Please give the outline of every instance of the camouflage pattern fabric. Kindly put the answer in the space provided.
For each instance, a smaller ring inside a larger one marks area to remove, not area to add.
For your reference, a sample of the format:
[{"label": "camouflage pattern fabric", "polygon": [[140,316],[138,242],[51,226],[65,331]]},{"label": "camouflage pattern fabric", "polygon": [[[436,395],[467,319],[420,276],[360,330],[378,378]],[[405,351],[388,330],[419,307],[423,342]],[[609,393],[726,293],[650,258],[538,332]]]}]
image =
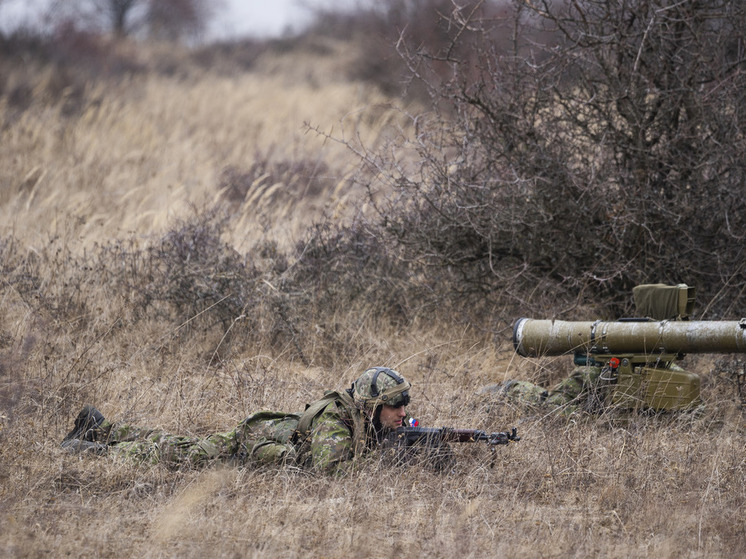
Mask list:
[{"label": "camouflage pattern fabric", "polygon": [[238,448],[235,431],[210,435],[202,438],[173,435],[162,431],[135,427],[124,423],[110,424],[110,431],[107,437],[95,439],[106,444],[110,453],[128,457],[140,462],[155,464],[160,462],[175,466],[182,464],[196,466],[202,465],[213,459],[228,459],[234,455],[234,451]]},{"label": "camouflage pattern fabric", "polygon": [[301,446],[299,461],[303,466],[322,471],[332,471],[354,458],[356,449],[353,422],[353,418],[349,416],[349,411],[335,402],[331,402],[312,422],[311,429],[305,444]]},{"label": "camouflage pattern fabric", "polygon": [[[539,406],[569,415],[576,411],[595,413],[607,408],[616,406],[621,410],[634,408],[630,405],[623,406],[615,400],[613,391],[616,387],[603,378],[605,370],[603,367],[577,367],[570,376],[548,390],[527,381],[508,381],[504,383],[501,389],[502,394],[509,399],[522,405]],[[692,413],[701,413],[705,408],[701,401],[697,400],[686,410]],[[682,368],[675,364],[671,364],[666,370],[683,372]],[[641,408],[645,408],[644,399],[637,400]]]},{"label": "camouflage pattern fabric", "polygon": [[529,405],[538,405],[542,404],[547,394],[547,390],[540,386],[527,381],[510,380],[505,382],[502,387],[502,393],[509,399],[518,403]]},{"label": "camouflage pattern fabric", "polygon": [[337,470],[355,457],[356,449],[354,433],[355,419],[363,425],[361,418],[350,417],[351,409],[332,401],[312,421],[309,435],[305,441],[295,441],[300,414],[263,411],[251,415],[229,432],[211,434],[205,437],[190,437],[170,434],[162,431],[140,428],[123,423],[105,422],[96,432],[95,441],[107,444],[110,454],[116,454],[147,463],[163,463],[173,466],[201,466],[216,460],[255,464],[283,464],[288,463],[328,472]]},{"label": "camouflage pattern fabric", "polygon": [[601,369],[597,367],[577,367],[570,376],[548,390],[527,381],[507,381],[503,387],[503,392],[507,398],[522,404],[536,406],[540,405],[555,408],[561,408],[565,412],[570,413],[582,407],[586,409],[594,409],[603,402],[603,394],[601,390],[599,380]]},{"label": "camouflage pattern fabric", "polygon": [[599,378],[601,374],[601,368],[597,367],[577,367],[569,377],[559,383],[550,391],[544,402],[546,405],[555,406],[567,406],[581,404],[580,400],[583,400],[582,404],[590,411],[602,403],[603,396],[600,390],[600,385]]}]

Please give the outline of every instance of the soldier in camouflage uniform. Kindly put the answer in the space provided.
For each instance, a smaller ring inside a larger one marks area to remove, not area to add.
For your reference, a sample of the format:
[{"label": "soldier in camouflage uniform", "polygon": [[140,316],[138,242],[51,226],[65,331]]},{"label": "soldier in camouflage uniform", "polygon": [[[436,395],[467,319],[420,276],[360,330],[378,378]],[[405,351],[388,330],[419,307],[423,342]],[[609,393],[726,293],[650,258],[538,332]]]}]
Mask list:
[{"label": "soldier in camouflage uniform", "polygon": [[93,406],[85,406],[77,416],[73,430],[63,439],[62,446],[68,450],[125,455],[142,462],[197,466],[217,460],[252,464],[293,464],[319,471],[332,472],[346,469],[358,458],[380,444],[389,430],[402,426],[408,418],[405,407],[409,404],[410,383],[392,369],[381,367],[367,369],[346,391],[327,391],[323,398],[307,406],[303,413],[289,413],[262,411],[251,415],[230,431],[198,438],[181,436],[109,421]]},{"label": "soldier in camouflage uniform", "polygon": [[[613,391],[613,376],[606,367],[578,366],[573,370],[572,374],[549,390],[543,388],[530,382],[512,380],[504,382],[498,390],[509,399],[530,406],[542,406],[548,410],[557,410],[568,415],[579,410],[590,412],[601,411],[605,402],[609,403],[613,400],[610,396]],[[670,320],[687,320],[693,309],[695,289],[683,283],[671,286],[660,284],[643,284],[633,288],[633,292],[637,316],[659,321]],[[670,364],[666,370],[684,372],[677,364]]]},{"label": "soldier in camouflage uniform", "polygon": [[603,383],[601,381],[601,369],[597,367],[576,367],[571,375],[557,384],[549,390],[527,381],[511,380],[507,381],[500,386],[499,391],[509,399],[516,402],[533,406],[543,406],[549,410],[560,410],[564,413],[571,413],[580,409],[587,411],[597,411],[603,403],[604,399]]}]

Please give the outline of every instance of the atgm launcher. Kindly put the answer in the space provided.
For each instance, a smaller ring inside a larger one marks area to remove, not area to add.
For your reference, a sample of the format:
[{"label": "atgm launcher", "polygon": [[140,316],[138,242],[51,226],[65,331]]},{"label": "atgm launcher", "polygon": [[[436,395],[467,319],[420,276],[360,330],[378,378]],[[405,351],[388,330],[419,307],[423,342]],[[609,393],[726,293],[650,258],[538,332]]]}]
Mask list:
[{"label": "atgm launcher", "polygon": [[645,317],[610,321],[568,321],[521,318],[514,325],[513,342],[516,352],[523,357],[555,356],[573,353],[576,366],[598,367],[611,403],[620,407],[645,408],[660,410],[687,409],[700,403],[700,380],[698,375],[685,371],[673,363],[688,353],[746,353],[746,318],[736,321],[688,321],[694,299],[694,289],[685,285],[667,286],[656,284],[635,287],[634,293],[637,309]]},{"label": "atgm launcher", "polygon": [[525,357],[537,357],[547,355],[579,354],[592,356],[597,355],[634,353],[649,356],[651,361],[657,361],[661,355],[674,355],[692,353],[746,353],[746,318],[736,321],[654,321],[650,319],[626,319],[610,322],[598,321],[574,322],[554,320],[538,320],[521,318],[514,325],[514,347],[518,354]]}]

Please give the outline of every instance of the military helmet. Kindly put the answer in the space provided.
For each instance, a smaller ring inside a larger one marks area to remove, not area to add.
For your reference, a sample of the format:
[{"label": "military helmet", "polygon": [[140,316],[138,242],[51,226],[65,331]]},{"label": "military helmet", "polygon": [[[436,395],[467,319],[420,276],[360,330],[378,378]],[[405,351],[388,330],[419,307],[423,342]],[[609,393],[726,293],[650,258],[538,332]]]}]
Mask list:
[{"label": "military helmet", "polygon": [[355,402],[367,408],[372,409],[379,405],[384,404],[396,407],[408,405],[410,400],[409,391],[412,385],[394,370],[386,367],[374,367],[366,370],[353,384],[353,397]]}]

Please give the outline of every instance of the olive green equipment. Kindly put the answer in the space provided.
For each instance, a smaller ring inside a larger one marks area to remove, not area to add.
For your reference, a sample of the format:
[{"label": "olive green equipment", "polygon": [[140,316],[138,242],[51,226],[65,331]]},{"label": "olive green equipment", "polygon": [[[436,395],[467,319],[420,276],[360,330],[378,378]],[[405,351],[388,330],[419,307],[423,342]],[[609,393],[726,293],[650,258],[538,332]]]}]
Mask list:
[{"label": "olive green equipment", "polygon": [[694,321],[688,319],[693,309],[695,289],[684,284],[673,286],[654,284],[638,286],[633,290],[637,311],[642,317],[622,319],[615,321],[569,321],[521,318],[513,326],[513,341],[515,352],[524,357],[535,357],[574,354],[574,362],[577,366],[596,367],[606,401],[623,408],[662,410],[679,410],[690,409],[700,404],[700,379],[697,374],[685,371],[674,363],[686,354],[707,353],[746,353],[746,318],[736,321]]}]

